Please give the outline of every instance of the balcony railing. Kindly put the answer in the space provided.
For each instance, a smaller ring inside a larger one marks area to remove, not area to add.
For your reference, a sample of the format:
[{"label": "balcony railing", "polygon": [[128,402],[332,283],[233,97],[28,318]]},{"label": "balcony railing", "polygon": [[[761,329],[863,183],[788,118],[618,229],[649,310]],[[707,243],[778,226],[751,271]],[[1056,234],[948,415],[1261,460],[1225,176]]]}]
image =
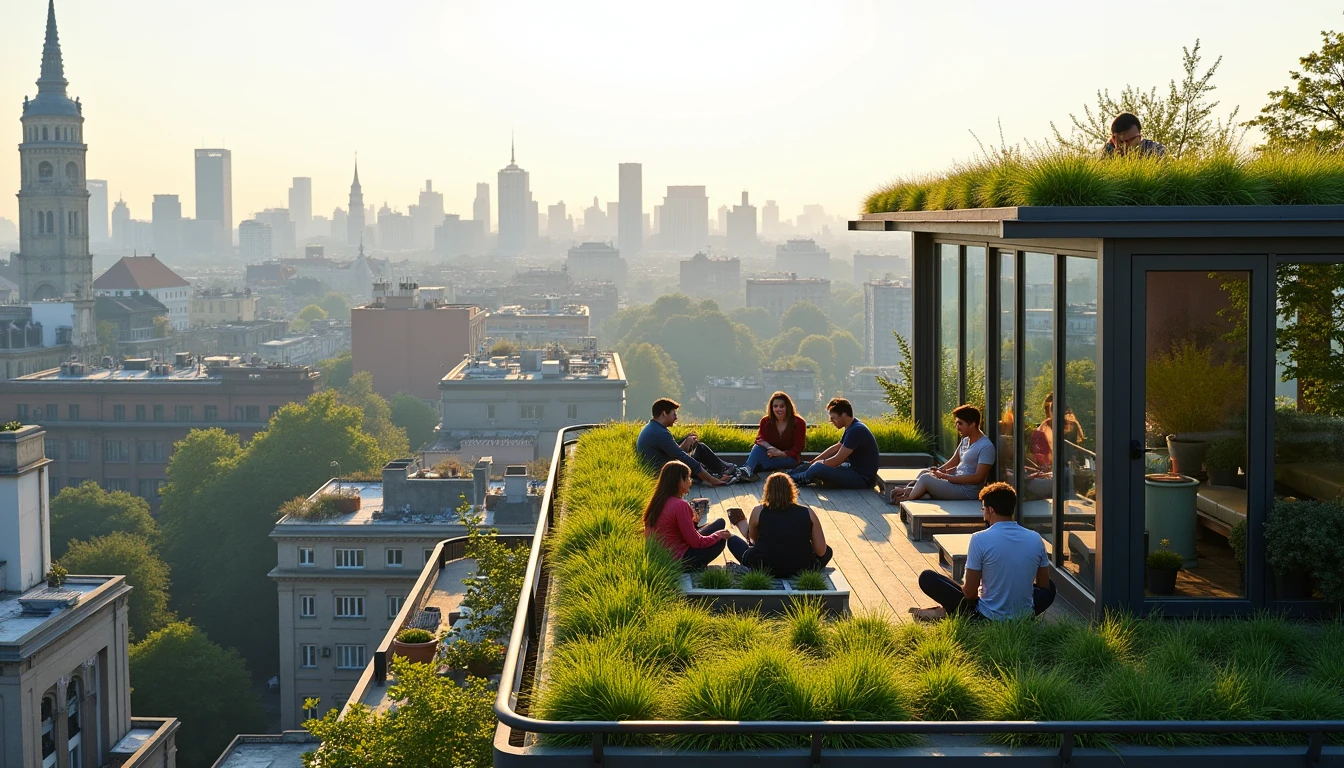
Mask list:
[{"label": "balcony railing", "polygon": [[[1307,766],[1321,763],[1326,734],[1344,734],[1344,720],[1322,721],[887,721],[543,721],[515,711],[521,698],[525,701],[536,679],[549,574],[543,561],[544,542],[557,517],[556,496],[569,452],[581,433],[600,425],[578,425],[562,429],[557,437],[546,490],[532,544],[494,709],[500,725],[512,729],[507,744],[522,748],[525,734],[582,734],[591,736],[592,765],[604,764],[604,747],[608,734],[624,735],[742,733],[805,735],[810,741],[811,766],[821,765],[824,736],[831,735],[886,734],[922,735],[963,734],[986,736],[1012,734],[1056,735],[1060,741],[1057,759],[1062,766],[1071,761],[1079,735],[1176,734],[1303,734],[1309,743],[1291,759],[1295,762],[1305,756]],[[722,752],[705,757],[712,765],[734,765],[740,762]],[[1244,757],[1235,746],[1213,748],[1234,762]],[[873,764],[891,759],[881,750],[863,750]],[[685,761],[687,754],[661,751],[655,760]],[[561,761],[572,760],[573,750],[547,750]],[[1280,751],[1276,756],[1287,757],[1290,751]]]}]

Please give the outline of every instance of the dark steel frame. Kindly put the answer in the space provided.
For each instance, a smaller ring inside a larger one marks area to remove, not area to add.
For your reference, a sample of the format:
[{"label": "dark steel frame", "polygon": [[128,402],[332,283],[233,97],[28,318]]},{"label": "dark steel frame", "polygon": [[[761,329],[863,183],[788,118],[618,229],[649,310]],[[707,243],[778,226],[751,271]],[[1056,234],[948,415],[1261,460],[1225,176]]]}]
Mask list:
[{"label": "dark steel frame", "polygon": [[[773,764],[821,765],[821,761],[870,764],[889,763],[894,750],[825,750],[823,737],[842,734],[1043,734],[1060,736],[1060,747],[1054,752],[1031,751],[1038,765],[1045,754],[1062,766],[1077,758],[1079,762],[1124,762],[1121,753],[1103,750],[1101,756],[1074,754],[1078,737],[1093,734],[1208,733],[1287,733],[1308,735],[1306,750],[1298,748],[1242,748],[1231,753],[1194,751],[1189,755],[1164,750],[1156,756],[1177,757],[1184,763],[1225,764],[1228,756],[1243,759],[1255,753],[1258,760],[1293,761],[1304,760],[1309,764],[1344,762],[1344,749],[1324,746],[1326,734],[1344,733],[1344,721],[974,721],[952,722],[806,721],[545,721],[517,712],[520,700],[536,682],[548,577],[543,543],[557,516],[556,496],[568,452],[580,433],[599,425],[565,427],[557,436],[547,487],[532,544],[494,708],[499,723],[495,743],[495,765],[510,765],[521,761],[552,760],[568,765],[607,763],[607,735],[702,733],[763,733],[807,736],[811,753],[794,750],[759,750],[746,753],[685,753],[655,749],[621,748],[617,753],[632,759],[611,762],[680,763],[688,759],[716,766],[740,766],[746,757],[768,760]],[[544,754],[517,754],[526,734],[580,734],[592,737],[589,748],[548,748]],[[980,759],[961,750],[962,759]]]}]

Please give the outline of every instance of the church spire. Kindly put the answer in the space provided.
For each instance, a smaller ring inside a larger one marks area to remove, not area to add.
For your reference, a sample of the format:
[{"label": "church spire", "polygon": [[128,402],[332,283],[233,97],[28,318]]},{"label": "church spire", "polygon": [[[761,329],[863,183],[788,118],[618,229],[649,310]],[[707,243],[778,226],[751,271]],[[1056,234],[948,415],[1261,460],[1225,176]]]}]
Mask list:
[{"label": "church spire", "polygon": [[49,0],[48,14],[40,77],[37,82],[39,93],[54,92],[64,96],[68,84],[63,74],[63,65],[54,8],[54,0]]},{"label": "church spire", "polygon": [[514,137],[511,131],[511,156],[510,165],[516,165],[515,154],[515,146]]},{"label": "church spire", "polygon": [[358,165],[357,152],[356,154],[354,166],[354,176],[352,186],[352,188],[360,188],[360,183],[358,175]]}]

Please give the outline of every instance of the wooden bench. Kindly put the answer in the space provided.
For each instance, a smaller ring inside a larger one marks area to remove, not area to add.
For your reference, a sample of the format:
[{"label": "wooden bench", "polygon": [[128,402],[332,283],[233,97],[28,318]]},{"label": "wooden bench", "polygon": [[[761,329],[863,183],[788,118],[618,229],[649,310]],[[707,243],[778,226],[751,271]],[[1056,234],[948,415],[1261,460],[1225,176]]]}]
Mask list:
[{"label": "wooden bench", "polygon": [[1221,535],[1226,538],[1237,523],[1246,520],[1247,495],[1245,490],[1233,487],[1217,486],[1202,484],[1198,490],[1196,500],[1197,523],[1204,527]]},{"label": "wooden bench", "polygon": [[922,468],[900,467],[883,467],[878,469],[878,475],[875,484],[877,490],[884,500],[891,504],[891,491],[896,487],[903,486],[913,482]]},{"label": "wooden bench", "polygon": [[[973,534],[938,534],[933,537],[933,542],[937,549],[940,564],[950,569],[953,580],[959,583],[963,583],[970,540]],[[1051,553],[1052,549],[1051,543],[1047,538],[1044,542],[1047,554]]]},{"label": "wooden bench", "polygon": [[922,500],[906,501],[899,504],[901,521],[906,525],[908,538],[913,541],[918,541],[924,538],[923,526],[940,526],[981,523],[984,519],[979,500],[958,500],[954,501]]}]

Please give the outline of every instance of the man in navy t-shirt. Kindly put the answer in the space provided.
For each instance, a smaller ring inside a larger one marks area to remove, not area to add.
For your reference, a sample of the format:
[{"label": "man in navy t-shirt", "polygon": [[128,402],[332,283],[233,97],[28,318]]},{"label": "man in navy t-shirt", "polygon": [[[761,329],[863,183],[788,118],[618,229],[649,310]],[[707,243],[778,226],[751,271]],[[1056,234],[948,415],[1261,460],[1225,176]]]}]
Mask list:
[{"label": "man in navy t-shirt", "polygon": [[830,422],[843,431],[841,441],[825,450],[810,463],[801,465],[788,473],[799,486],[820,482],[832,488],[868,488],[873,486],[876,480],[878,468],[878,447],[874,436],[863,423],[854,417],[852,405],[845,398],[834,398],[826,405]]}]

